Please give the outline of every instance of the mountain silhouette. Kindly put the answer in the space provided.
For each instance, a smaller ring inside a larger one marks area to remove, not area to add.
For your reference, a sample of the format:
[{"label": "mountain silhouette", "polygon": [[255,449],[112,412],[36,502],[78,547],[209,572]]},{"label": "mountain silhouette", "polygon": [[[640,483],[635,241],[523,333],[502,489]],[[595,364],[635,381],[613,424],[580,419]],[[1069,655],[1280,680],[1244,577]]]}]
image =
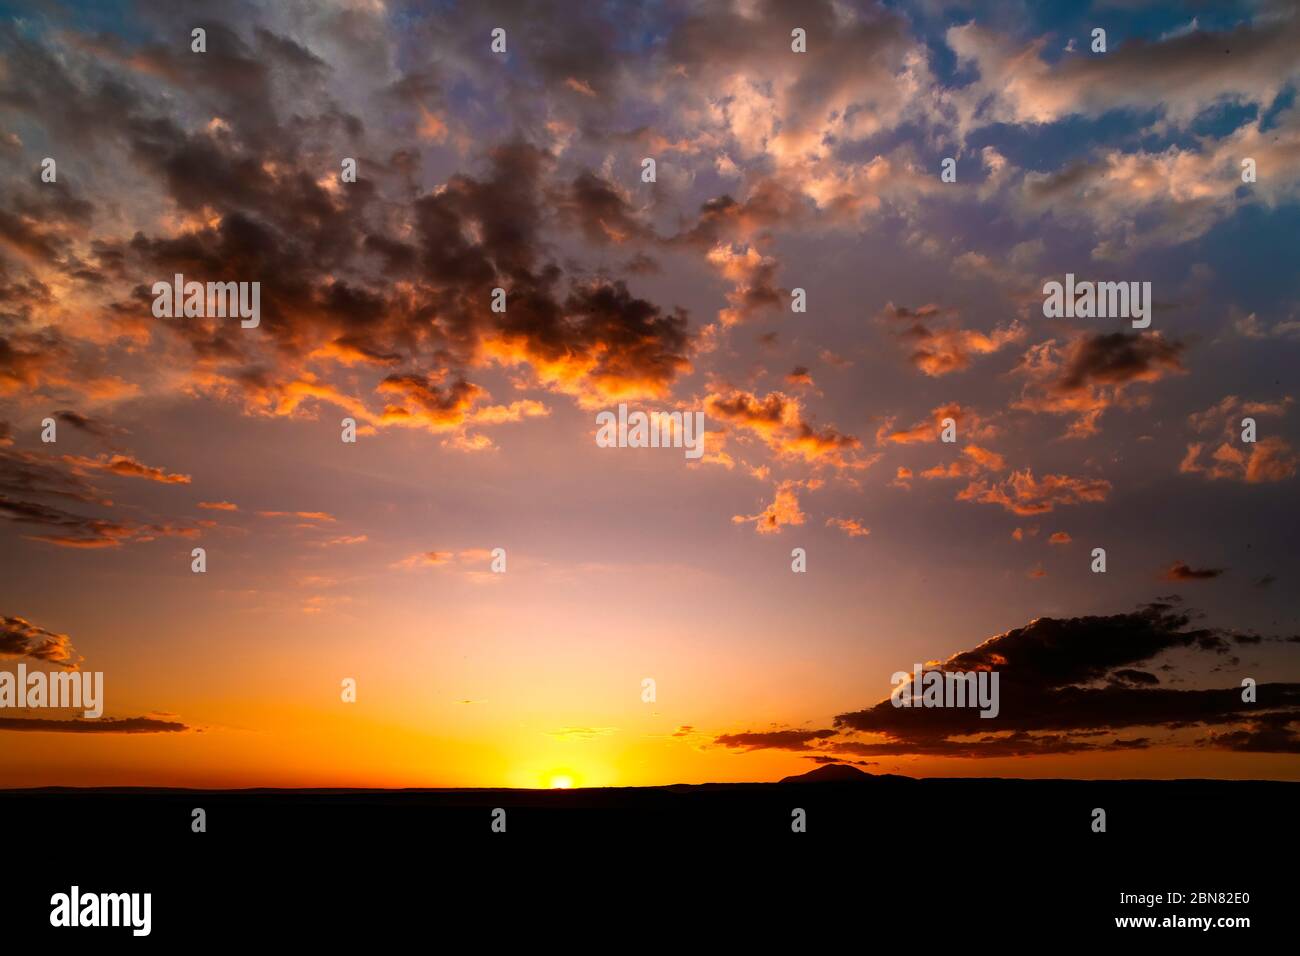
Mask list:
[{"label": "mountain silhouette", "polygon": [[828,764],[816,768],[806,773],[784,777],[778,782],[782,784],[795,783],[810,783],[858,781],[864,781],[873,779],[874,775],[847,764]]}]

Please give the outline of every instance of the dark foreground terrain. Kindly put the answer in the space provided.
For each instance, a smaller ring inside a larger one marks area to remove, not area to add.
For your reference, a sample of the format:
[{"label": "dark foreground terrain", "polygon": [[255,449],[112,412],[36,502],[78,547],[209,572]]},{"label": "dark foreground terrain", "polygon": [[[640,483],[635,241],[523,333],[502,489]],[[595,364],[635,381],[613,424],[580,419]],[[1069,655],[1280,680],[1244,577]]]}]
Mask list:
[{"label": "dark foreground terrain", "polygon": [[[1300,917],[1296,886],[1300,784],[1276,782],[936,780],[865,776],[856,780],[561,791],[479,790],[33,790],[0,792],[7,876],[0,878],[0,919],[9,940],[43,932],[93,944],[115,935],[131,947],[189,940],[384,938],[417,930],[536,928],[544,939],[549,921],[602,918],[625,922],[634,937],[689,910],[699,940],[759,926],[847,925],[882,941],[911,926],[919,943],[979,932],[998,938],[1133,934],[1146,942],[1199,938],[1221,945],[1291,933]],[[50,929],[50,896],[75,884],[89,892],[151,891],[154,927],[149,939],[133,939],[126,929]],[[1251,928],[1115,928],[1115,916],[1250,916]],[[1191,902],[1204,893],[1250,893],[1250,902]],[[1165,895],[1156,907],[1121,903],[1121,893]],[[806,811],[806,833],[791,832],[794,809]],[[206,811],[206,833],[192,832],[193,809]],[[1093,809],[1106,810],[1106,833],[1093,832]],[[506,833],[492,832],[493,810],[505,810]],[[1169,906],[1171,890],[1185,898]]]}]

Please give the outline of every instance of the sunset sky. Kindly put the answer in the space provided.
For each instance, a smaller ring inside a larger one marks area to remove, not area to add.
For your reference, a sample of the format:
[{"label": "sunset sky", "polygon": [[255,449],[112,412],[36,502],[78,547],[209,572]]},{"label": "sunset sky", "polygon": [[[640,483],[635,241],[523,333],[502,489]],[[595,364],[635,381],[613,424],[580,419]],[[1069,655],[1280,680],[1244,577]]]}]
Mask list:
[{"label": "sunset sky", "polygon": [[[0,786],[612,786],[777,779],[831,761],[924,776],[1300,778],[1300,487],[1300,269],[1300,15],[1291,4],[853,2],[403,3],[375,0],[89,3],[0,3],[0,667],[104,672],[106,707],[98,722],[65,710],[0,710]],[[891,675],[927,661],[1002,673],[1000,717],[890,707]],[[618,407],[705,412],[707,451],[597,447],[595,417]],[[1151,282],[1153,320],[1044,318],[1043,284],[1065,278]],[[261,282],[261,320],[154,317],[152,286],[179,273],[198,281]],[[943,417],[957,421],[957,443],[938,441]],[[1244,677],[1259,682],[1258,703],[1240,701]],[[1257,442],[1241,442],[1241,418],[1257,421]],[[791,549],[807,551],[807,573],[791,572]]]}]

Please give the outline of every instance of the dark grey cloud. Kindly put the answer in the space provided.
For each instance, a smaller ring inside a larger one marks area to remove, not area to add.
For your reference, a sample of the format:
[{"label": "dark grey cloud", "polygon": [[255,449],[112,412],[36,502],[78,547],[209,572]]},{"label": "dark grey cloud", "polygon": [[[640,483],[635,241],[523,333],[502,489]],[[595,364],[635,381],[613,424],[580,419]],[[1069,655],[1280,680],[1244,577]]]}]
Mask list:
[{"label": "dark grey cloud", "polygon": [[23,718],[0,717],[0,731],[39,733],[120,734],[175,733],[191,730],[185,724],[146,717],[78,719]]},{"label": "dark grey cloud", "polygon": [[[1167,732],[1200,727],[1210,732],[1196,741],[1200,746],[1254,752],[1295,752],[1300,743],[1300,684],[1277,682],[1259,684],[1256,703],[1243,702],[1241,686],[1184,690],[1165,687],[1155,675],[1140,667],[1169,656],[1187,666],[1203,658],[1229,660],[1233,635],[1218,629],[1191,626],[1193,615],[1160,602],[1131,613],[1063,619],[1039,618],[926,669],[944,672],[997,671],[1001,706],[995,719],[981,718],[978,708],[897,708],[889,698],[867,709],[839,714],[830,730],[727,734],[714,739],[719,745],[741,749],[786,749],[861,756],[904,755],[999,757],[1142,748],[1156,745],[1150,735],[1120,735],[1137,728],[1161,728]],[[858,734],[881,735],[884,740],[859,740]],[[1178,669],[1171,662],[1160,669]]]}]

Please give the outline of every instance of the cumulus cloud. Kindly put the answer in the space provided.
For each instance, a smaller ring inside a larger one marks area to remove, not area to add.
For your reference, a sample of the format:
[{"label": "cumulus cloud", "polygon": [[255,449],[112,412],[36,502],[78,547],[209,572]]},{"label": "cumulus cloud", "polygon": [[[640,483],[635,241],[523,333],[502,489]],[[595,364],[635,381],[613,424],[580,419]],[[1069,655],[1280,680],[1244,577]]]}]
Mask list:
[{"label": "cumulus cloud", "polygon": [[777,485],[772,502],[755,515],[734,515],[731,521],[736,524],[753,522],[758,534],[779,534],[783,527],[790,525],[802,525],[806,517],[800,508],[797,492],[800,482],[786,481]]},{"label": "cumulus cloud", "polygon": [[962,457],[951,461],[945,465],[937,465],[920,473],[920,477],[926,479],[971,477],[985,471],[1002,471],[1007,467],[1004,458],[999,454],[974,444],[968,444],[961,450]]},{"label": "cumulus cloud", "polygon": [[932,303],[913,309],[895,306],[891,301],[881,316],[890,323],[906,325],[894,332],[910,349],[909,362],[927,376],[938,377],[968,368],[976,356],[992,354],[1007,346],[1023,340],[1027,331],[1018,321],[999,326],[987,333],[958,327],[956,311],[943,309]]},{"label": "cumulus cloud", "polygon": [[1263,436],[1251,443],[1239,442],[1243,418],[1280,417],[1285,415],[1294,401],[1290,395],[1271,401],[1246,401],[1235,395],[1227,395],[1212,407],[1188,416],[1188,424],[1193,431],[1203,434],[1217,433],[1222,437],[1217,445],[1211,440],[1189,442],[1179,468],[1180,473],[1202,475],[1213,480],[1234,480],[1252,484],[1278,482],[1295,476],[1300,460],[1288,441],[1275,434]]},{"label": "cumulus cloud", "polygon": [[998,426],[981,414],[958,403],[950,403],[933,408],[928,417],[906,428],[896,428],[897,417],[887,417],[877,429],[876,438],[877,445],[904,445],[939,441],[943,432],[945,419],[950,419],[955,423],[958,435],[973,439],[984,440],[998,435]]},{"label": "cumulus cloud", "polygon": [[1300,73],[1293,53],[1300,42],[1300,21],[1293,17],[1280,20],[1262,18],[1218,34],[1199,30],[1165,36],[1153,42],[1133,38],[1108,51],[1105,56],[1074,55],[1049,64],[1042,56],[1047,38],[1021,42],[973,22],[949,28],[945,39],[960,61],[976,68],[979,77],[955,98],[962,121],[966,128],[985,123],[1047,124],[1069,116],[1098,117],[1112,110],[1157,111],[1173,123],[1186,124],[1206,110],[1225,103],[1266,106]]},{"label": "cumulus cloud", "polygon": [[817,426],[804,417],[803,405],[799,398],[775,390],[762,397],[742,389],[730,389],[711,393],[705,397],[705,410],[710,419],[720,420],[759,439],[776,455],[814,465],[825,465],[838,469],[862,469],[868,467],[876,458],[860,454],[861,441],[856,437],[842,433],[833,426]]},{"label": "cumulus cloud", "polygon": [[1067,431],[1069,437],[1080,438],[1097,434],[1099,418],[1110,408],[1131,406],[1141,400],[1130,395],[1133,385],[1155,383],[1172,375],[1186,372],[1182,363],[1183,344],[1166,338],[1159,332],[1143,334],[1118,332],[1079,335],[1062,345],[1052,339],[1028,348],[1015,372],[1025,380],[1019,398],[1012,403],[1014,408],[1035,413],[1075,416]]}]

